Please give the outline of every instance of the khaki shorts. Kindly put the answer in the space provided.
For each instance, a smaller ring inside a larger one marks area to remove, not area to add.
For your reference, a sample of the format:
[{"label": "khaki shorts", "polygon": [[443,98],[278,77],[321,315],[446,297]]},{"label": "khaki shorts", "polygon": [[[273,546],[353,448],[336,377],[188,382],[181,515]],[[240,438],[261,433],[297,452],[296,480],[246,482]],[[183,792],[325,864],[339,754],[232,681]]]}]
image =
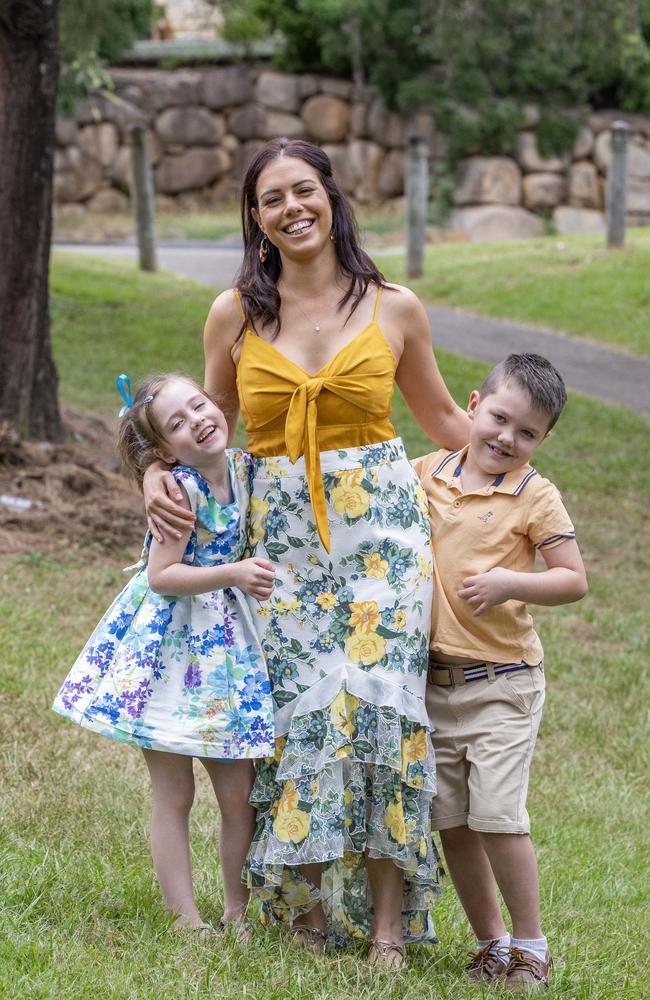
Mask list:
[{"label": "khaki shorts", "polygon": [[530,831],[529,817],[525,807],[530,765],[540,723],[545,695],[544,668],[542,664],[529,669],[449,687],[428,684],[426,695],[427,710],[432,727],[432,741],[435,749],[438,791],[432,807],[432,828],[438,830],[466,825],[480,832],[526,834]]}]

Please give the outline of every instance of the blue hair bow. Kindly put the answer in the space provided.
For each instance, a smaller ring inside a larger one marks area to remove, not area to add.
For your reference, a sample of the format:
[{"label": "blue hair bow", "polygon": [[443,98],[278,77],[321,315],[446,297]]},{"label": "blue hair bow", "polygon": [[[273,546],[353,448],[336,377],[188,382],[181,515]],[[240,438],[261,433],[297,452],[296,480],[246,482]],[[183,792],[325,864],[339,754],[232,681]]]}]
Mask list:
[{"label": "blue hair bow", "polygon": [[133,406],[133,399],[130,380],[126,374],[122,373],[117,377],[116,382],[117,388],[120,395],[124,401],[124,405],[119,410],[118,416],[121,417]]}]

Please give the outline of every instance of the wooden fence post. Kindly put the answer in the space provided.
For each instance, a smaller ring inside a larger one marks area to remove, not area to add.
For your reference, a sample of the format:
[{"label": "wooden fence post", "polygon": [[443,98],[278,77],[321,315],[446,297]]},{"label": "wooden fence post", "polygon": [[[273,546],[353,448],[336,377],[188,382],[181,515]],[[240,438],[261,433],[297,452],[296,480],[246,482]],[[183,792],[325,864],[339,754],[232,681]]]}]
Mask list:
[{"label": "wooden fence post", "polygon": [[154,185],[145,142],[145,128],[141,125],[137,124],[130,127],[131,153],[134,204],[136,221],[140,269],[148,271],[155,271],[157,266],[156,261],[156,249],[154,225]]},{"label": "wooden fence post", "polygon": [[428,209],[428,191],[429,181],[428,158],[428,147],[425,140],[416,134],[410,136],[406,161],[406,173],[405,184],[407,208],[407,274],[409,278],[418,277],[423,274],[424,250]]},{"label": "wooden fence post", "polygon": [[623,247],[625,239],[626,194],[627,184],[627,148],[629,133],[629,126],[623,121],[613,121],[611,127],[611,158],[608,171],[606,197],[607,243],[608,248]]}]

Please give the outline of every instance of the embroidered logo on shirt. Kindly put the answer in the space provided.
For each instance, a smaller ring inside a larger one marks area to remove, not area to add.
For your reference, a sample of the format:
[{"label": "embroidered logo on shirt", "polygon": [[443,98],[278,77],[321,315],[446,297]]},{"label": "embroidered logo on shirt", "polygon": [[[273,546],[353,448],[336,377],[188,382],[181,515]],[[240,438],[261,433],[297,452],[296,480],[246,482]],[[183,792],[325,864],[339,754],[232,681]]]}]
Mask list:
[{"label": "embroidered logo on shirt", "polygon": [[483,523],[487,523],[493,515],[493,511],[488,511],[484,514],[480,515],[478,515],[478,519],[482,521]]}]

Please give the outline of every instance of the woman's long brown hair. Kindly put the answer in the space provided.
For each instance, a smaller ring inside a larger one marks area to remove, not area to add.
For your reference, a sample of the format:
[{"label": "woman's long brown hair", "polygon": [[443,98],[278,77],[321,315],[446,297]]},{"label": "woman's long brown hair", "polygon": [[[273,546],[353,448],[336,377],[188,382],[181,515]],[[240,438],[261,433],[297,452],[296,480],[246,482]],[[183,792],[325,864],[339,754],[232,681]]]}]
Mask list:
[{"label": "woman's long brown hair", "polygon": [[352,304],[345,322],[349,320],[365,294],[370,283],[384,288],[385,278],[359,244],[358,228],[352,209],[333,177],[330,159],[321,148],[307,141],[283,137],[271,140],[260,150],[251,163],[244,178],[241,199],[241,210],[244,245],[244,260],[235,280],[241,296],[245,315],[242,331],[248,326],[264,328],[273,325],[273,337],[278,335],[281,325],[280,313],[281,301],[277,286],[282,267],[280,253],[268,239],[268,256],[263,264],[259,257],[259,249],[264,234],[252,217],[252,209],[258,209],[256,189],[260,174],[271,161],[285,156],[301,159],[316,171],[328,196],[332,210],[334,246],[340,269],[349,279],[349,286],[338,304],[340,310],[352,299]]}]

